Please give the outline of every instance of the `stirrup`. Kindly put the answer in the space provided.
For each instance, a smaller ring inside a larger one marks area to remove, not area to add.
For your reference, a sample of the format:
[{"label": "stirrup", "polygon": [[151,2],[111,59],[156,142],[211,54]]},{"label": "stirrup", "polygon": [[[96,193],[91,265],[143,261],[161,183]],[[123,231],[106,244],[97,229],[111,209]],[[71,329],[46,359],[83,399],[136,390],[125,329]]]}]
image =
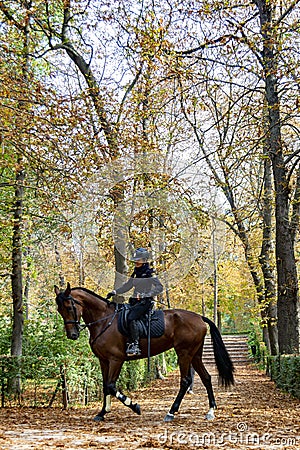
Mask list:
[{"label": "stirrup", "polygon": [[141,351],[139,347],[137,342],[133,342],[128,344],[126,352],[127,356],[136,356],[141,354]]}]

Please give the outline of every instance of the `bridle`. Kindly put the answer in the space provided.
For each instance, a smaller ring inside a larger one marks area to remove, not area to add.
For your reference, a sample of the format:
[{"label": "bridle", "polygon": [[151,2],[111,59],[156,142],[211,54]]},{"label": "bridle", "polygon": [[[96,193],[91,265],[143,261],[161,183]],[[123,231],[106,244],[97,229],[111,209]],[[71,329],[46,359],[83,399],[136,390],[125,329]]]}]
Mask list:
[{"label": "bridle", "polygon": [[78,318],[78,314],[77,309],[75,305],[76,304],[83,306],[80,302],[75,299],[70,295],[68,297],[64,297],[62,302],[69,301],[71,302],[71,304],[73,312],[74,320],[67,320],[69,321],[64,320],[64,325],[73,324],[74,324],[78,332],[79,332],[85,328],[86,328],[86,325],[82,325],[81,326],[80,321]]},{"label": "bridle", "polygon": [[101,318],[95,321],[85,324],[80,324],[80,320],[78,318],[78,314],[77,309],[75,304],[77,304],[83,307],[82,303],[75,299],[70,295],[66,296],[68,297],[63,297],[62,300],[63,302],[68,301],[70,301],[72,306],[74,318],[74,320],[64,320],[64,325],[73,324],[75,325],[76,329],[79,333],[85,329],[90,327],[95,324],[108,319],[108,318],[112,317],[112,318],[108,323],[106,327],[102,330],[101,331],[94,340],[93,342],[109,328],[117,314],[120,310],[118,307],[118,304],[116,304],[115,312],[107,316]]}]

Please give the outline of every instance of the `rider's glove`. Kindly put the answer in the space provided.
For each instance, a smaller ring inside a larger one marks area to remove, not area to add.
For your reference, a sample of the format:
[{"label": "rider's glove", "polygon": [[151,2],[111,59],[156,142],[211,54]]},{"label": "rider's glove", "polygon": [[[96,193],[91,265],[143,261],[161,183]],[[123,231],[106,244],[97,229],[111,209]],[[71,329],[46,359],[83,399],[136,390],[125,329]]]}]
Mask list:
[{"label": "rider's glove", "polygon": [[116,295],[116,291],[114,290],[110,292],[109,292],[106,297],[108,299]]}]

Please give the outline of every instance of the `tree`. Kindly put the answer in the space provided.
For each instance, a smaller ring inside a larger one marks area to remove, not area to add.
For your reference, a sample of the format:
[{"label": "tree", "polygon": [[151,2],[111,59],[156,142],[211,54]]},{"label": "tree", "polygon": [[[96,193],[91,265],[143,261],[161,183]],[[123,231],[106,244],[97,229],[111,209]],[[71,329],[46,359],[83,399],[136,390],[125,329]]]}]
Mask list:
[{"label": "tree", "polygon": [[[162,30],[156,20],[151,21],[150,15],[144,17],[142,12],[134,26],[125,15],[126,29],[121,23],[119,15],[115,21],[120,30],[128,30],[136,36],[137,43],[130,48],[122,46],[123,36],[119,37],[119,46],[123,51],[134,55],[137,59],[131,65],[125,60],[125,69],[120,73],[121,77],[127,77],[130,72],[130,80],[123,86],[116,85],[122,101],[117,102],[110,90],[101,88],[102,81],[92,51],[89,60],[88,55],[91,50],[85,39],[84,33],[79,31],[79,23],[84,20],[87,13],[94,24],[95,16],[101,20],[94,25],[104,36],[102,20],[108,20],[101,7],[97,8],[81,9],[81,5],[77,5],[70,2],[59,3],[61,23],[57,23],[57,16],[53,16],[51,10],[41,7],[32,17],[35,24],[34,28],[41,35],[41,40],[46,42],[46,46],[35,54],[43,57],[52,53],[58,54],[62,51],[67,54],[84,80],[86,89],[82,88],[80,78],[78,88],[84,96],[90,99],[97,122],[96,128],[101,142],[105,141],[106,145],[101,148],[106,163],[117,160],[124,153],[139,158],[140,154],[149,153],[159,147],[155,141],[155,123],[154,114],[160,106],[157,99],[162,100],[156,78],[151,79],[157,69],[154,60],[159,61],[161,37]],[[125,261],[127,250],[122,226],[116,223],[119,216],[115,215],[115,229],[119,231],[115,237],[114,253],[116,268],[115,284],[119,284],[127,269]],[[110,189],[110,196],[113,201],[114,210],[118,210],[124,202],[127,186],[123,180]],[[110,14],[114,15],[114,4]],[[110,83],[116,84],[111,76]],[[132,130],[136,131],[132,138]]]},{"label": "tree", "polygon": [[[124,173],[128,160],[140,161],[141,155],[156,154],[164,166],[171,160],[172,168],[164,178],[159,171],[151,175],[146,171],[119,179],[107,192],[99,189],[95,224],[98,228],[97,244],[108,260],[116,259],[116,280],[126,272],[127,237],[132,245],[160,231],[162,249],[168,244],[169,253],[158,259],[167,266],[178,253],[179,246],[172,213],[166,214],[146,201],[148,213],[135,210],[140,190],[171,197],[173,193],[188,203],[193,211],[205,202],[209,186],[227,203],[220,216],[241,240],[261,309],[262,319],[268,326],[272,353],[276,353],[276,319],[273,253],[273,180],[276,192],[277,237],[276,248],[281,258],[289,259],[291,266],[295,265],[291,257],[297,232],[299,197],[298,151],[295,147],[298,119],[288,112],[295,99],[290,88],[296,77],[297,54],[290,61],[284,56],[290,40],[283,20],[292,33],[297,32],[292,13],[295,2],[283,12],[275,8],[276,18],[265,23],[270,5],[259,2],[248,5],[220,2],[179,4],[143,2],[139,5],[126,0],[113,2],[109,6],[91,2],[54,2],[49,3],[12,1],[0,7],[5,26],[19,36],[26,23],[31,65],[26,73],[29,79],[17,84],[27,102],[17,119],[23,122],[16,135],[5,132],[5,140],[22,157],[27,176],[22,195],[34,227],[26,221],[31,242],[35,242],[34,257],[38,255],[37,243],[54,242],[52,258],[59,267],[59,278],[64,281],[64,268],[68,262],[72,279],[90,283],[87,264],[91,265],[95,260],[83,252],[85,232],[76,241],[76,252],[71,249],[75,241],[73,224],[84,219],[75,206],[84,201],[87,190],[93,195],[93,183],[96,177],[100,179],[109,163],[122,164],[114,170]],[[285,232],[284,248],[290,243],[289,256],[282,250],[280,210],[289,215],[290,229]],[[60,233],[70,252],[65,260],[55,238]],[[195,168],[196,176],[184,176],[183,190],[175,169],[177,162],[179,174]],[[279,312],[284,322],[289,319],[282,312],[287,293],[282,288]],[[273,68],[278,76],[278,99],[274,98],[276,84],[269,73]],[[109,230],[115,212],[120,213],[115,219],[117,234],[113,237]],[[134,213],[125,228],[121,218],[128,217],[126,207],[131,207]],[[274,115],[276,101],[281,102],[281,117]],[[286,282],[279,273],[284,265],[277,266],[279,287]],[[293,210],[288,195],[288,185],[292,192]],[[22,52],[18,51],[15,56],[20,66]],[[289,341],[294,342],[297,337],[290,331]],[[31,199],[33,194],[38,200],[35,206]],[[77,251],[82,263],[75,262]],[[52,237],[45,223],[54,230]],[[273,168],[273,179],[270,173],[270,160]],[[282,343],[281,352],[288,351]],[[296,275],[291,268],[289,277]]]},{"label": "tree", "polygon": [[[5,213],[9,216],[13,210],[12,220],[4,219],[4,223],[12,241],[5,243],[10,246],[11,258],[6,255],[5,265],[11,277],[13,308],[13,320],[11,347],[11,355],[22,356],[22,344],[24,311],[23,276],[24,266],[22,262],[25,243],[28,247],[36,239],[40,229],[38,224],[46,227],[51,207],[53,216],[58,205],[57,194],[60,190],[60,201],[76,196],[76,184],[78,179],[75,168],[82,155],[77,154],[83,139],[76,139],[77,150],[73,148],[70,130],[78,129],[82,121],[79,114],[75,115],[76,104],[68,105],[64,98],[58,98],[53,91],[40,82],[45,68],[42,64],[34,64],[32,59],[34,34],[30,27],[31,13],[31,5],[22,3],[17,14],[11,5],[0,4],[0,10],[4,24],[0,32],[1,52],[1,88],[2,92],[1,109],[2,153],[1,168],[5,181],[1,186],[5,203]],[[71,149],[70,154],[64,153],[63,148]],[[63,174],[65,181],[64,187],[61,182]],[[70,110],[75,116],[71,120]],[[70,121],[66,126],[66,116]],[[20,385],[15,387],[20,392]],[[82,105],[77,110],[83,110]],[[53,196],[54,186],[56,191]]]},{"label": "tree", "polygon": [[[278,286],[278,297],[277,302],[279,347],[281,353],[288,353],[299,352],[300,338],[299,322],[300,318],[299,294],[294,245],[294,230],[298,223],[299,217],[293,224],[290,214],[290,187],[287,163],[284,154],[282,139],[282,120],[280,116],[280,99],[278,94],[280,77],[278,64],[281,42],[284,36],[285,28],[284,21],[297,5],[298,1],[294,1],[278,16],[274,10],[273,5],[264,0],[253,0],[259,12],[262,43],[263,44],[261,63],[264,73],[265,98],[268,111],[268,126],[266,133],[268,140],[268,151],[272,164],[275,190],[276,248],[276,255]],[[294,195],[294,203],[297,209],[299,200]]]},{"label": "tree", "polygon": [[261,266],[264,279],[265,293],[265,307],[262,306],[263,330],[267,327],[268,332],[264,339],[271,354],[275,355],[279,353],[278,342],[277,316],[276,293],[276,288],[274,268],[273,243],[273,226],[272,222],[273,212],[273,192],[271,170],[271,164],[266,145],[264,148],[264,153],[265,157],[264,162],[263,192],[262,199],[262,210],[263,232],[261,248],[261,252],[259,256],[259,261]]},{"label": "tree", "polygon": [[[239,121],[235,121],[236,129],[227,120],[234,114],[240,118],[244,113],[251,127],[260,119],[265,126],[261,137],[254,132],[252,136],[256,136],[256,142],[262,150],[266,142],[272,166],[275,191],[276,247],[278,306],[279,346],[282,354],[299,350],[299,310],[298,287],[294,251],[294,231],[298,208],[297,191],[291,185],[296,178],[293,172],[298,165],[298,152],[293,150],[293,143],[290,142],[290,155],[284,155],[284,146],[282,140],[282,130],[292,124],[294,117],[286,110],[281,118],[279,105],[283,111],[279,93],[292,104],[294,99],[293,92],[295,68],[297,64],[297,54],[292,54],[295,58],[292,62],[286,52],[291,42],[291,33],[296,34],[295,20],[298,2],[292,2],[283,9],[272,2],[254,1],[256,6],[246,5],[233,9],[234,4],[215,4],[200,8],[200,14],[207,25],[214,18],[218,23],[218,27],[209,28],[204,26],[200,27],[200,37],[191,25],[186,34],[186,43],[179,39],[182,50],[176,49],[175,53],[176,61],[180,60],[177,71],[181,79],[193,80],[194,92],[198,90],[198,97],[187,90],[187,82],[180,88],[181,94],[193,99],[184,110],[190,124],[196,134],[200,149],[204,148],[203,125],[201,132],[195,121],[195,105],[201,101],[202,112],[205,108],[205,89],[211,99],[212,108],[216,107],[214,122],[209,122],[208,130],[217,130],[226,146],[222,167],[223,181],[219,173],[211,163],[210,167],[218,184],[226,195],[235,218],[235,222],[245,247],[246,255],[254,281],[262,298],[268,285],[263,286],[256,271],[245,226],[228,184],[229,176],[233,174],[232,169],[237,169],[237,159],[232,160],[236,163],[230,164],[233,153],[229,151],[230,138],[238,133],[242,137],[242,128]],[[188,12],[183,7],[182,22],[189,23],[189,17],[199,20],[191,7]],[[221,91],[228,100],[228,108],[219,107]],[[289,193],[293,189],[294,214],[291,215]],[[193,68],[200,66],[201,70],[195,81]],[[268,111],[268,123],[264,122],[265,104]],[[207,120],[203,111],[199,118]],[[259,110],[252,100],[258,100]],[[207,155],[213,160],[213,156],[210,151]],[[189,109],[191,113],[189,118],[186,113]],[[261,87],[264,91],[264,95],[260,95]],[[279,90],[284,84],[285,90]],[[270,292],[269,299],[274,294]],[[254,111],[259,112],[256,117]],[[255,157],[260,157],[258,152]],[[288,85],[285,76],[289,81]]]},{"label": "tree", "polygon": [[[14,356],[22,356],[23,324],[23,288],[22,265],[22,238],[23,216],[24,185],[25,173],[22,156],[18,154],[16,162],[15,194],[14,203],[13,229],[12,246],[12,273],[11,278],[13,306],[13,325],[11,347],[11,354]],[[28,81],[29,65],[29,43],[28,39],[29,31],[28,25],[29,17],[22,23],[15,21],[14,24],[21,39],[21,44],[18,57],[20,62],[19,68],[20,72],[20,81],[25,87]],[[22,114],[16,117],[15,128],[22,127],[24,125]],[[28,106],[21,101],[18,101],[18,107],[22,111],[26,112]],[[2,11],[10,21],[12,17],[6,8],[2,5]],[[20,394],[19,378],[15,384],[16,391]],[[17,120],[21,117],[21,121]]]}]

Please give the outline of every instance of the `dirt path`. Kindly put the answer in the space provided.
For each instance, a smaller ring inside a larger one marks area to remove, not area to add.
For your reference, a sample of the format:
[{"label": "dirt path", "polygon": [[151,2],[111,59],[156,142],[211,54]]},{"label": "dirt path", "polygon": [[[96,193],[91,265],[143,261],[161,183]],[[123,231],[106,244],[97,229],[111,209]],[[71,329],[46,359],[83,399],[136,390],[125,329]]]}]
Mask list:
[{"label": "dirt path", "polygon": [[217,386],[216,377],[213,376],[215,395],[218,406],[215,421],[205,421],[204,417],[208,409],[206,393],[198,377],[195,381],[194,395],[187,395],[183,401],[179,413],[172,423],[164,423],[163,419],[176,395],[179,380],[177,372],[170,374],[165,381],[155,380],[149,387],[130,394],[134,401],[138,401],[142,409],[142,415],[138,416],[114,399],[112,405],[112,412],[106,416],[105,422],[95,423],[90,419],[100,410],[100,405],[86,408],[74,408],[63,411],[57,408],[45,409],[27,409],[17,408],[0,410],[0,450],[14,450],[61,449],[76,450],[89,448],[118,450],[125,449],[164,449],[195,448],[199,447],[213,450],[218,448],[233,449],[300,449],[300,402],[277,390],[268,377],[251,367],[237,367],[235,387],[227,391]]}]

